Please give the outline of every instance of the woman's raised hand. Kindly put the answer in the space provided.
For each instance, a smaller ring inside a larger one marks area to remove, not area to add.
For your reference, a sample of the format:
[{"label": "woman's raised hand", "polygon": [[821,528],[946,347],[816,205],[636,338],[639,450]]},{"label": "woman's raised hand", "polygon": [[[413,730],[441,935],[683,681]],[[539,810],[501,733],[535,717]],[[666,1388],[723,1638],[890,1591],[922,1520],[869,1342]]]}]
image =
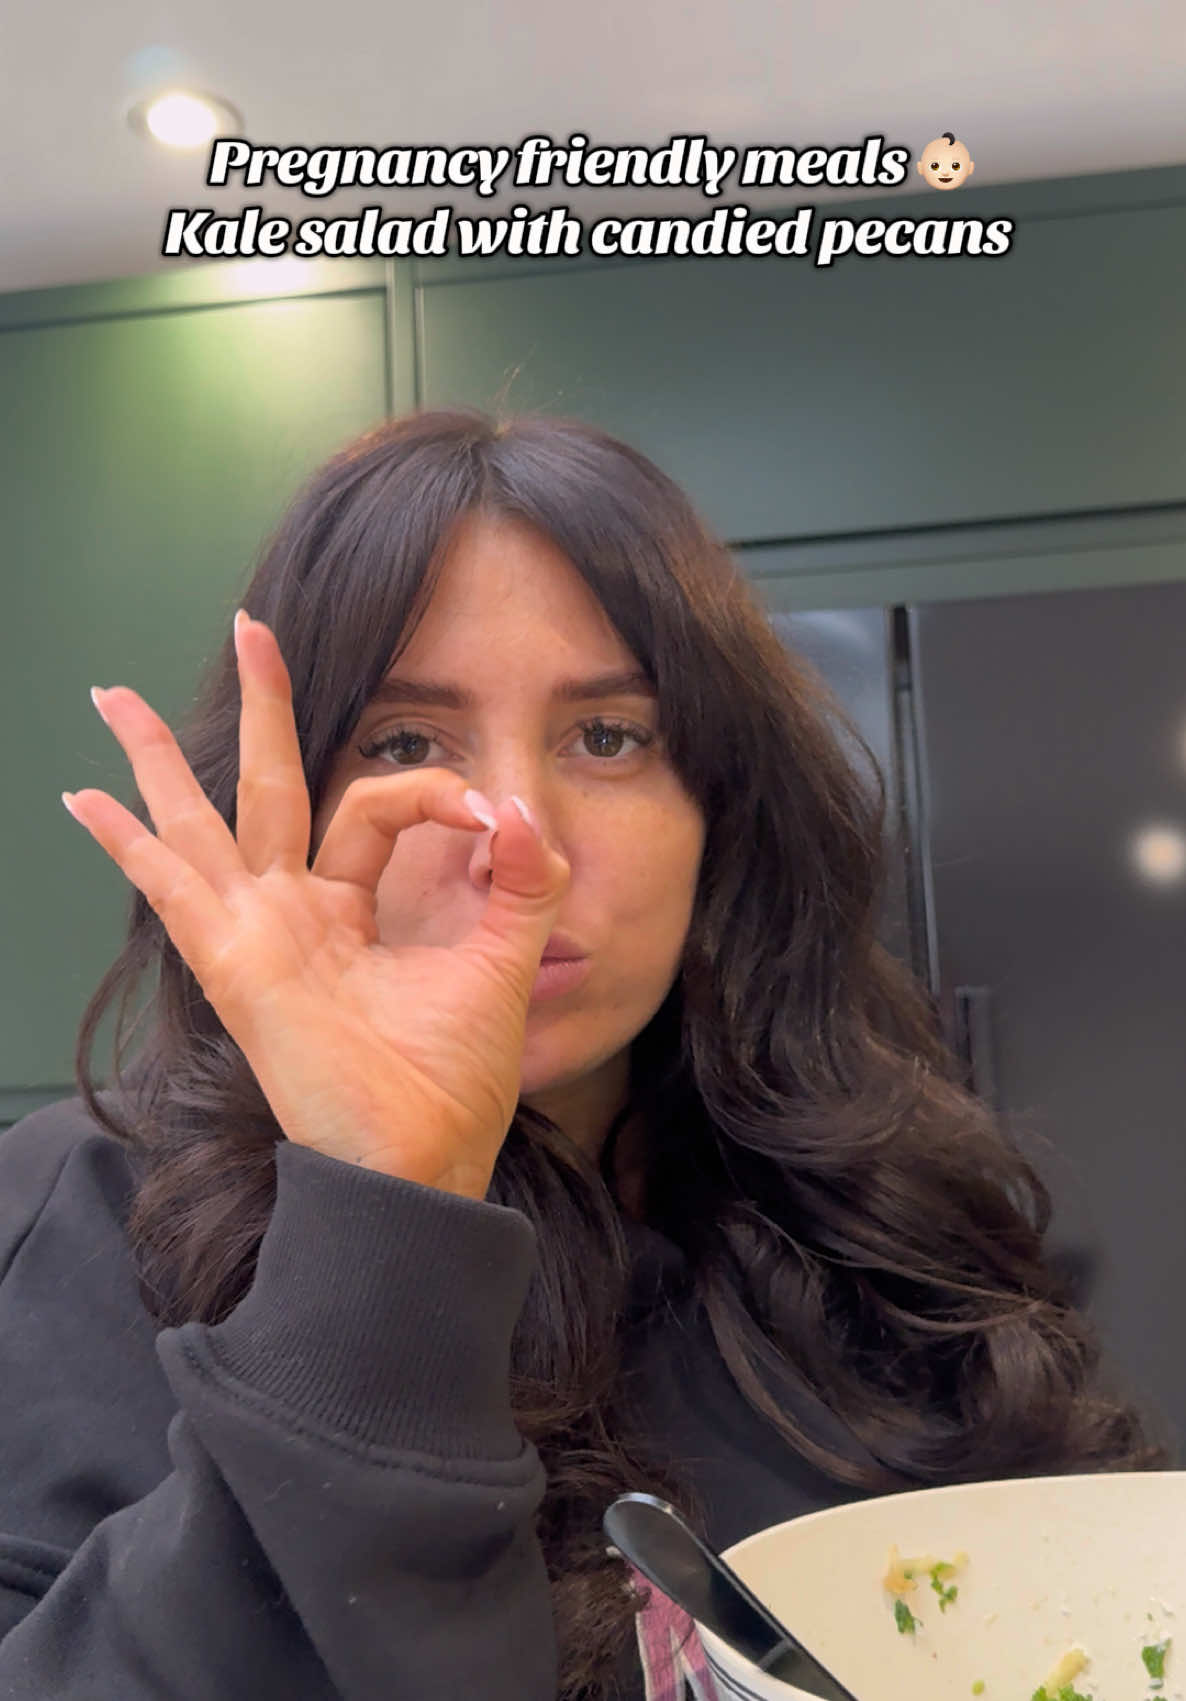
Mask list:
[{"label": "woman's raised hand", "polygon": [[239,776],[235,836],[201,789],[167,725],[128,687],[106,693],[101,711],[129,759],[158,837],[102,790],[79,791],[71,810],[147,899],[229,1034],[237,1041],[287,1138],[331,1156],[472,1198],[484,1198],[517,1104],[528,1006],[539,963],[570,878],[569,863],[540,840],[510,799],[498,809],[492,849],[493,881],[484,913],[467,936],[453,947],[384,945],[377,934],[376,887],[401,832],[427,820],[462,829],[481,829],[463,799],[464,777],[430,766],[351,782],[327,828],[311,871],[307,867],[311,820],[286,664],[268,626],[244,619],[236,635],[241,693]]}]

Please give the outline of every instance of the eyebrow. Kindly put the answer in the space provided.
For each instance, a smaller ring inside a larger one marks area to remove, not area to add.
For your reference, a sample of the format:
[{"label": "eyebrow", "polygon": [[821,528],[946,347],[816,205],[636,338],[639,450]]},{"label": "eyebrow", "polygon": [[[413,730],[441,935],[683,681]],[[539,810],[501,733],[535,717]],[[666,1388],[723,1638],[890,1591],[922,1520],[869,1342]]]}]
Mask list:
[{"label": "eyebrow", "polygon": [[[471,710],[477,707],[477,695],[467,688],[432,680],[413,680],[390,675],[383,680],[370,700],[373,705],[404,703],[427,707],[441,707],[458,710]],[[657,690],[646,673],[636,670],[618,670],[583,679],[568,678],[558,681],[552,693],[554,700],[566,702],[583,702],[612,696],[627,695],[657,699]]]}]

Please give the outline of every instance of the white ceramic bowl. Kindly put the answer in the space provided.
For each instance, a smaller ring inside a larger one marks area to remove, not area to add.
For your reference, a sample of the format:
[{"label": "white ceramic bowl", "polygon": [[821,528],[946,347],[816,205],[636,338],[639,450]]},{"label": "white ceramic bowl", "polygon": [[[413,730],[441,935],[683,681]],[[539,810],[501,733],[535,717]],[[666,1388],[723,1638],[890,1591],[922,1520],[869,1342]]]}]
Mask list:
[{"label": "white ceramic bowl", "polygon": [[[1104,1701],[1173,1701],[1186,1697],[1186,1471],[1027,1478],[908,1492],[850,1504],[761,1530],[725,1551],[723,1557],[744,1582],[860,1701],[964,1701],[981,1682],[980,1701],[1030,1701],[1065,1651],[1081,1647],[1090,1662],[1073,1681],[1077,1691]],[[944,1611],[926,1576],[906,1599],[920,1626],[912,1636],[897,1628],[893,1596],[883,1586],[893,1545],[906,1557],[968,1555],[966,1568],[953,1579],[959,1595]],[[721,1701],[813,1701],[803,1690],[772,1679],[697,1625]],[[1171,1636],[1162,1688],[1154,1688],[1140,1649]]]}]

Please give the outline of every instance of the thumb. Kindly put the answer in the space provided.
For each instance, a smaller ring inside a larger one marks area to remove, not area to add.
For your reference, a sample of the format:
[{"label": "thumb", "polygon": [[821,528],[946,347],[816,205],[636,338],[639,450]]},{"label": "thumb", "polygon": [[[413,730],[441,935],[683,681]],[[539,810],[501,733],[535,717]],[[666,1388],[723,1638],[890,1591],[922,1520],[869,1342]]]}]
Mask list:
[{"label": "thumb", "polygon": [[525,818],[518,801],[511,798],[495,809],[495,830],[491,841],[492,884],[485,911],[465,943],[516,976],[526,997],[530,995],[541,958],[571,877],[571,866],[559,852],[545,844],[534,821]]}]

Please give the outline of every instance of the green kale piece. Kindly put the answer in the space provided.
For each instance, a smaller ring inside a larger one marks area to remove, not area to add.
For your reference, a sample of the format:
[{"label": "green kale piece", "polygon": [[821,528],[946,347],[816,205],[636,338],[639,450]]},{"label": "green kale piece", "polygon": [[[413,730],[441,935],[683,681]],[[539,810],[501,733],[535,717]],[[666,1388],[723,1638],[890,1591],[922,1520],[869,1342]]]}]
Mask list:
[{"label": "green kale piece", "polygon": [[930,1570],[931,1584],[932,1588],[939,1598],[941,1612],[945,1612],[948,1605],[956,1600],[958,1593],[958,1587],[954,1585],[945,1588],[942,1581],[942,1577],[955,1571],[953,1566],[945,1562],[939,1562]]},{"label": "green kale piece", "polygon": [[895,1601],[894,1616],[900,1633],[913,1635],[921,1621],[915,1618],[904,1599],[899,1598]]},{"label": "green kale piece", "polygon": [[1141,1652],[1142,1659],[1151,1677],[1158,1679],[1164,1678],[1165,1672],[1165,1656],[1171,1644],[1172,1638],[1168,1638],[1163,1642],[1144,1647]]}]

